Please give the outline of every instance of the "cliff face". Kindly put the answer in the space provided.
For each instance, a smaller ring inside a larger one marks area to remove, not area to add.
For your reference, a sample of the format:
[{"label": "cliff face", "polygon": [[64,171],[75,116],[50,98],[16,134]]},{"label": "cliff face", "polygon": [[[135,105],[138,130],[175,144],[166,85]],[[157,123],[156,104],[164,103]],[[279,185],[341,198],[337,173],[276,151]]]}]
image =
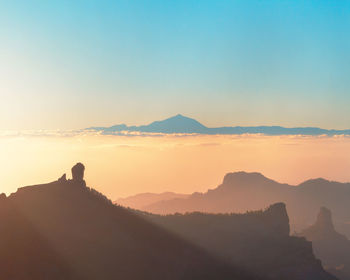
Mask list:
[{"label": "cliff face", "polygon": [[214,214],[196,213],[169,215],[164,216],[154,215],[148,216],[153,222],[197,245],[222,258],[229,261],[233,264],[250,270],[269,279],[302,280],[307,279],[309,280],[336,279],[322,269],[320,261],[315,258],[312,248],[312,244],[303,238],[289,236],[289,221],[285,205],[282,203],[278,203],[271,206],[264,211],[249,212],[245,214]]},{"label": "cliff face", "polygon": [[284,203],[276,203],[267,208],[264,213],[265,218],[269,223],[271,231],[271,233],[276,233],[281,236],[289,236],[290,232],[289,218],[287,213],[286,206]]},{"label": "cliff face", "polygon": [[194,245],[174,235],[121,207],[115,206],[101,194],[85,186],[82,180],[67,180],[63,177],[58,181],[44,185],[24,187],[8,197],[0,196],[0,279],[28,280],[47,279],[53,280],[102,279],[126,279],[130,280],[141,279],[167,279],[171,280],[184,279],[253,279],[248,274],[237,268],[216,258]]},{"label": "cliff face", "polygon": [[318,258],[320,258],[326,269],[336,275],[339,279],[346,280],[350,279],[350,241],[343,235],[338,233],[333,225],[332,214],[330,210],[322,206],[317,217],[315,224],[307,228],[298,234],[301,236],[305,236],[307,240],[312,241],[315,253]]}]

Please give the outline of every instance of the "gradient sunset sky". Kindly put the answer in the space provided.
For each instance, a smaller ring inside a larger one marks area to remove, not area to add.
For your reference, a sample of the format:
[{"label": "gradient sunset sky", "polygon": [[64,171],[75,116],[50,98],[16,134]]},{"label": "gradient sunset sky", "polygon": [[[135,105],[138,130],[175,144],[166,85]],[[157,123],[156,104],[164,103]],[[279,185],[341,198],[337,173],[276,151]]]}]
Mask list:
[{"label": "gradient sunset sky", "polygon": [[116,123],[139,124],[165,118],[180,113],[195,118],[209,126],[228,125],[254,125],[317,126],[327,128],[350,128],[350,117],[348,113],[350,102],[350,1],[303,1],[299,0],[287,1],[204,1],[183,0],[173,1],[80,1],[76,0],[44,1],[1,1],[0,16],[0,129],[64,129],[88,127],[94,125],[111,125]]}]

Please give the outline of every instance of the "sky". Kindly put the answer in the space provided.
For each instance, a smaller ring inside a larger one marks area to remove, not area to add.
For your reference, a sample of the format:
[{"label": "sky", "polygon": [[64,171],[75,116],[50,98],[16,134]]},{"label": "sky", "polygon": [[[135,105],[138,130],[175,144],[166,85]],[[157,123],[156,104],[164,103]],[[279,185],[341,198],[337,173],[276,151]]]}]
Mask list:
[{"label": "sky", "polygon": [[0,22],[0,129],[71,129],[102,125],[112,125],[117,123],[142,124],[161,119],[180,113],[192,117],[209,126],[234,125],[257,125],[316,126],[326,128],[350,128],[350,78],[350,1],[316,0],[303,1],[299,0],[288,1],[234,0],[197,1],[191,0],[163,1],[51,0],[1,1]]},{"label": "sky", "polygon": [[187,135],[139,136],[120,136],[73,132],[63,136],[59,133],[45,134],[0,135],[0,168],[2,176],[0,176],[0,193],[9,194],[16,191],[19,187],[55,181],[65,173],[71,178],[70,168],[77,162],[82,162],[86,167],[85,178],[88,185],[103,193],[112,200],[144,192],[161,192],[170,191],[182,193],[205,192],[218,186],[222,181],[226,173],[239,171],[258,172],[282,183],[298,184],[308,179],[322,177],[326,179],[350,183],[350,158],[345,151],[350,151],[350,136],[328,136],[273,136],[251,135]]}]

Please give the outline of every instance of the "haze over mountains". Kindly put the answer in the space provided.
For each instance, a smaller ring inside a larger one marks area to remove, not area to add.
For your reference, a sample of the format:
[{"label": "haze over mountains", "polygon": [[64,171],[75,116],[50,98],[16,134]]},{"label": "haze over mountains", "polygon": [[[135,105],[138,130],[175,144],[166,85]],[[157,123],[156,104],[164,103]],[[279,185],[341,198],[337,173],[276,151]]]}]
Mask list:
[{"label": "haze over mountains", "polygon": [[0,279],[29,280],[45,279],[56,280],[82,279],[179,280],[233,279],[314,280],[334,280],[337,279],[325,271],[313,253],[311,243],[302,238],[290,236],[288,215],[284,203],[274,204],[264,211],[258,211],[240,215],[214,215],[194,213],[189,215],[158,216],[116,206],[102,194],[85,186],[83,165],[78,164],[72,169],[73,179],[67,180],[65,174],[58,180],[48,184],[25,187],[7,197],[0,195],[0,235]]},{"label": "haze over mountains", "polygon": [[59,180],[48,184],[25,187],[7,197],[3,194],[0,198],[0,279],[17,280],[32,280],[47,279],[51,280],[104,279],[126,279],[130,280],[139,279],[167,279],[171,280],[184,279],[190,280],[195,279],[258,279],[250,276],[245,272],[229,263],[209,254],[202,249],[167,231],[124,208],[113,205],[106,197],[92,189],[85,187],[84,180],[67,180],[63,175]]},{"label": "haze over mountains", "polygon": [[143,193],[132,196],[127,197],[125,198],[121,198],[116,200],[115,203],[120,205],[123,206],[137,209],[141,209],[159,201],[176,199],[179,198],[186,198],[190,195],[185,194],[181,194],[170,192],[166,192],[157,194],[151,193]]},{"label": "haze over mountains", "polygon": [[190,242],[199,246],[216,255],[250,271],[256,275],[261,275],[267,279],[284,280],[296,279],[303,280],[307,279],[312,280],[333,279],[333,277],[324,271],[319,260],[315,259],[312,249],[312,245],[303,238],[290,236],[290,229],[288,215],[284,203],[277,203],[262,211],[253,211],[243,214],[212,214],[195,212],[182,215],[177,214],[173,215],[151,215],[147,213],[141,213],[141,217],[146,217],[154,223],[163,227],[168,230],[177,234]]},{"label": "haze over mountains", "polygon": [[239,126],[216,127],[212,128],[207,127],[194,119],[179,114],[164,120],[152,122],[150,125],[130,126],[123,124],[116,125],[109,127],[91,127],[86,130],[100,131],[104,134],[117,134],[123,132],[157,133],[172,134],[178,133],[191,134],[202,134],[213,135],[220,134],[227,135],[254,134],[277,135],[330,135],[328,136],[337,135],[350,135],[350,129],[345,130],[325,129],[314,127],[299,127],[289,128],[278,126],[249,126],[245,127]]},{"label": "haze over mountains", "polygon": [[325,206],[333,210],[334,216],[334,221],[337,228],[343,233],[350,237],[350,208],[349,204],[350,198],[350,183],[341,183],[328,181],[324,179],[317,179],[309,180],[297,186],[282,184],[267,178],[259,173],[236,172],[227,174],[219,186],[204,193],[195,193],[185,198],[178,198],[167,200],[163,200],[160,196],[158,201],[148,205],[140,207],[132,206],[141,210],[159,214],[183,213],[197,211],[212,213],[242,213],[256,209],[263,209],[274,203],[281,202],[286,203],[291,223],[292,231],[299,231],[312,224],[321,206]]}]

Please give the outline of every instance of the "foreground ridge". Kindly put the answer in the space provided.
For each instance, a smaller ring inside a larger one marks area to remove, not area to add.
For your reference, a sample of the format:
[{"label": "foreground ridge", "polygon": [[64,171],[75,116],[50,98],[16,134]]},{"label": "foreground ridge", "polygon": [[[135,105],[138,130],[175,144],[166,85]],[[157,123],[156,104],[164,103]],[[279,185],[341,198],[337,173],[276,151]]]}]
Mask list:
[{"label": "foreground ridge", "polygon": [[210,279],[229,279],[246,280],[250,279],[321,280],[331,280],[336,279],[322,269],[321,263],[313,256],[311,243],[302,238],[289,237],[289,222],[285,204],[281,203],[275,204],[262,211],[258,211],[245,214],[217,215],[201,213],[164,216],[154,215],[113,205],[106,197],[86,185],[84,178],[85,167],[79,162],[72,170],[72,179],[67,180],[65,175],[52,183],[21,188],[15,193],[7,197],[2,196],[0,200],[0,233],[2,237],[0,243],[0,279],[48,279],[52,280],[65,279],[163,279],[175,280]]},{"label": "foreground ridge", "polygon": [[84,179],[84,169],[82,164],[77,164],[72,170],[72,179],[67,180],[65,174],[58,180],[48,184],[24,187],[7,197],[2,196],[0,200],[0,236],[0,260],[0,279],[7,279],[34,280],[41,279],[57,280],[62,279],[131,279],[189,279],[257,279],[247,272],[204,251],[200,248],[138,216],[124,208],[113,205],[111,201],[98,192],[86,186]]}]

